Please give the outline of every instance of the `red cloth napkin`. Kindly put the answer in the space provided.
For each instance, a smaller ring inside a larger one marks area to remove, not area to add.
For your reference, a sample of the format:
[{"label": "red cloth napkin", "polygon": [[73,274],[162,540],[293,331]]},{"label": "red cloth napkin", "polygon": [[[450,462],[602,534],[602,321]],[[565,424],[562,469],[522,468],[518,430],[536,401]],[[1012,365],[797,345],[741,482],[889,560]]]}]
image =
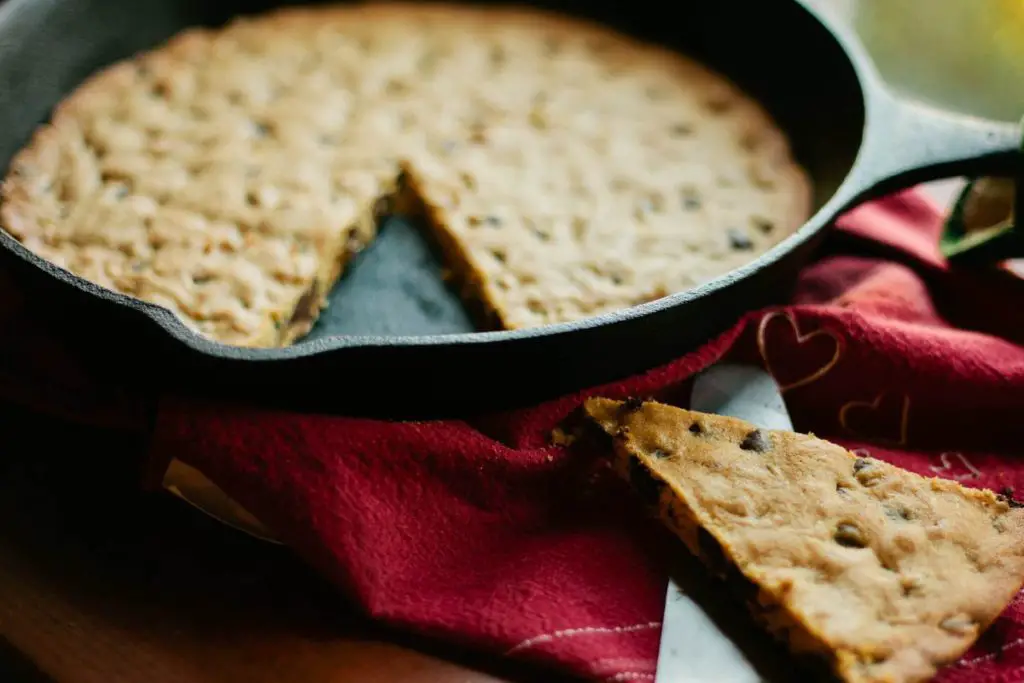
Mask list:
[{"label": "red cloth napkin", "polygon": [[[830,242],[830,254],[805,270],[792,306],[753,313],[699,351],[640,377],[534,407],[472,421],[394,423],[318,415],[308,416],[197,403],[178,397],[160,398],[151,457],[158,466],[175,456],[198,468],[277,533],[372,616],[391,625],[509,657],[533,661],[595,680],[648,681],[654,676],[666,582],[664,550],[673,543],[659,525],[646,519],[627,490],[609,474],[600,459],[548,446],[549,431],[588,395],[650,395],[685,404],[691,374],[722,358],[765,365],[780,382],[797,429],[810,430],[922,474],[954,478],[972,486],[1024,489],[1024,464],[1017,456],[1024,439],[1024,366],[1023,283],[1002,273],[965,274],[948,271],[936,248],[941,216],[919,193],[907,192],[856,210],[844,218]],[[0,381],[0,393],[68,418],[127,427],[140,425],[139,399],[89,378],[66,349],[34,328],[26,308],[10,299],[0,309],[6,328]],[[1012,605],[970,652],[940,675],[944,683],[1024,680],[1024,606]]]}]

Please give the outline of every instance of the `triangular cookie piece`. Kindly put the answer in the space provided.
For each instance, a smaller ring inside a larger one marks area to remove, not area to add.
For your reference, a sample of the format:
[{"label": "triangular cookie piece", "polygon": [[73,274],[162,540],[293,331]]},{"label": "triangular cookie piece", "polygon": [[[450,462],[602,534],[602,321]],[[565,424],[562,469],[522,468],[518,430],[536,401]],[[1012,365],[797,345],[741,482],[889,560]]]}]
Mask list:
[{"label": "triangular cookie piece", "polygon": [[952,481],[922,477],[874,459],[858,457],[839,446],[808,435],[759,429],[738,419],[693,412],[657,403],[594,398],[585,402],[585,414],[613,443],[615,468],[710,570],[741,589],[757,620],[796,653],[822,660],[840,680],[852,683],[911,683],[930,679],[940,666],[957,660],[1016,595],[1024,580],[1024,513],[1014,501],[985,490],[968,489]]}]

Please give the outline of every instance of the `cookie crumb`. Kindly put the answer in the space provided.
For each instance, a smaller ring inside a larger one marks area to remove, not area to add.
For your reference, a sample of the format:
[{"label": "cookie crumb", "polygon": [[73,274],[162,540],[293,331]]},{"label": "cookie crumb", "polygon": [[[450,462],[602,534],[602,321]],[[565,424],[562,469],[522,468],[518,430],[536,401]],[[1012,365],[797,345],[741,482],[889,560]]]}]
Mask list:
[{"label": "cookie crumb", "polygon": [[864,534],[859,527],[851,523],[840,523],[837,527],[833,537],[838,544],[845,547],[854,548],[863,548],[867,546],[867,541]]},{"label": "cookie crumb", "polygon": [[771,448],[771,442],[770,438],[763,430],[755,429],[747,434],[740,444],[740,449],[762,453],[768,452]]}]

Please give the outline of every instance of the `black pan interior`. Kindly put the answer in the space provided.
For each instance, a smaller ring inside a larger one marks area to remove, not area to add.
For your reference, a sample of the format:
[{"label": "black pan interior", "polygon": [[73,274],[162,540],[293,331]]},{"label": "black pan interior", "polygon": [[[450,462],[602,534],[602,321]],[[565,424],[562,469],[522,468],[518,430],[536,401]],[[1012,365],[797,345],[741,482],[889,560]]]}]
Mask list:
[{"label": "black pan interior", "polygon": [[[660,42],[698,58],[733,79],[767,106],[789,135],[798,158],[815,180],[815,199],[818,207],[831,196],[854,161],[864,124],[860,87],[845,54],[828,33],[794,0],[724,0],[665,3],[654,0],[609,1],[544,0],[542,7],[593,18],[644,38]],[[0,167],[6,168],[11,157],[28,139],[34,126],[47,119],[53,106],[89,74],[110,63],[156,45],[190,25],[220,25],[236,15],[258,13],[286,4],[269,0],[36,0],[8,3],[17,9],[0,28]],[[363,254],[332,294],[332,304],[308,339],[338,334],[427,335],[473,330],[457,298],[440,283],[438,259],[413,226],[391,219],[375,245]]]}]

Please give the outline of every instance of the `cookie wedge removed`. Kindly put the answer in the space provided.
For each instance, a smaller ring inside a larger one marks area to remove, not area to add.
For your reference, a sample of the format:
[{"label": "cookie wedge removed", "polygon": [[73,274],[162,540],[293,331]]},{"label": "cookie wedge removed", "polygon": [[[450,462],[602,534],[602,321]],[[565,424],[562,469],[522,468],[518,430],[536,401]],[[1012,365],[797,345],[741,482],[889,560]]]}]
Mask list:
[{"label": "cookie wedge removed", "polygon": [[874,459],[858,457],[839,446],[811,436],[759,429],[741,420],[684,410],[657,403],[593,398],[584,405],[585,416],[612,440],[614,467],[712,572],[734,585],[760,623],[798,655],[808,655],[825,663],[838,679],[850,683],[912,683],[929,680],[942,665],[956,661],[1017,594],[1024,582],[1024,513],[1015,502],[986,490],[969,489],[949,480],[925,478]]}]

